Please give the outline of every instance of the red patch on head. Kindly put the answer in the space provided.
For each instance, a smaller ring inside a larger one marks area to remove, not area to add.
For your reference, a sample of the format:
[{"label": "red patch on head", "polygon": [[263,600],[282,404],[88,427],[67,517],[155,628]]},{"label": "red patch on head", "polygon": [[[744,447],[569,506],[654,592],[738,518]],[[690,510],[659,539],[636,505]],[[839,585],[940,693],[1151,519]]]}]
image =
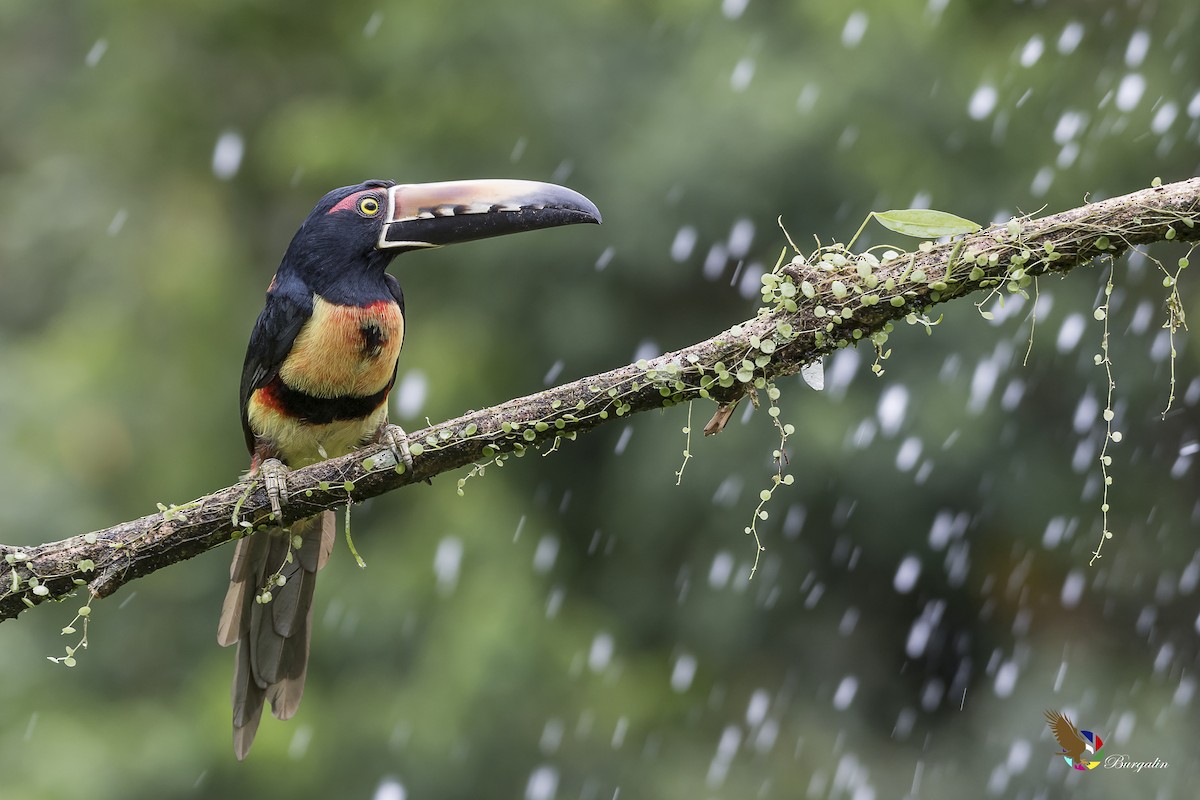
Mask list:
[{"label": "red patch on head", "polygon": [[374,193],[374,190],[365,190],[353,193],[340,201],[332,207],[328,213],[330,214],[343,211],[356,211],[357,203],[362,196]]}]

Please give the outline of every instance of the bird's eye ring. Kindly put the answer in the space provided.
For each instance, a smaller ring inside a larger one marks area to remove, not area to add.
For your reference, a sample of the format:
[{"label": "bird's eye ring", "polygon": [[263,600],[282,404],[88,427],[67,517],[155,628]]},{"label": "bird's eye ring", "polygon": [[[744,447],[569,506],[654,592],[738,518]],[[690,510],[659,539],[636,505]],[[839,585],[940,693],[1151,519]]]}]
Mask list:
[{"label": "bird's eye ring", "polygon": [[380,205],[377,199],[372,196],[367,196],[360,199],[358,203],[358,210],[363,216],[370,217],[374,216],[380,211]]}]

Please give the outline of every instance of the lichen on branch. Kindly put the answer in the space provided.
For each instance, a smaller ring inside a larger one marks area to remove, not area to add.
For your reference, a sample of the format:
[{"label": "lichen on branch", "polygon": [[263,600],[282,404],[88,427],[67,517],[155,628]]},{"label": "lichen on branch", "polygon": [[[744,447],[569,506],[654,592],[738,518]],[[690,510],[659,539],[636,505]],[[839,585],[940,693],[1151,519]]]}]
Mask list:
[{"label": "lichen on branch", "polygon": [[411,434],[413,470],[404,472],[386,446],[371,446],[288,474],[289,503],[276,521],[262,485],[242,483],[110,528],[43,544],[20,547],[0,545],[0,622],[44,601],[62,599],[84,586],[93,597],[105,597],[132,580],[268,526],[289,523],[350,501],[361,501],[449,471],[557,444],[619,417],[706,398],[727,409],[748,395],[841,347],[871,342],[880,352],[897,320],[928,324],[928,313],[938,304],[979,292],[1018,291],[1038,274],[1069,271],[1102,255],[1118,255],[1131,247],[1163,240],[1200,240],[1200,177],[1129,194],[1037,219],[1024,217],[938,244],[926,243],[910,253],[856,253],[839,245],[822,246],[808,256],[781,263],[763,282],[764,307],[753,317],[691,346],[439,423]]}]

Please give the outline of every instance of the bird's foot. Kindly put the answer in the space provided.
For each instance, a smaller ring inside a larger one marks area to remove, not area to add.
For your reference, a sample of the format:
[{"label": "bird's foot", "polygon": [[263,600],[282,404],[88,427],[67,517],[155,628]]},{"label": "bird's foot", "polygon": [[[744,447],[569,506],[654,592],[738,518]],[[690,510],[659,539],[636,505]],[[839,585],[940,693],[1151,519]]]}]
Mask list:
[{"label": "bird's foot", "polygon": [[286,479],[288,469],[280,460],[273,458],[268,458],[259,465],[258,471],[263,480],[273,513],[278,520],[282,515],[282,507],[288,502],[288,493]]},{"label": "bird's foot", "polygon": [[410,451],[408,435],[402,427],[392,424],[386,424],[380,427],[378,441],[388,445],[398,464],[403,464],[405,468],[410,474],[413,470],[413,459]]}]

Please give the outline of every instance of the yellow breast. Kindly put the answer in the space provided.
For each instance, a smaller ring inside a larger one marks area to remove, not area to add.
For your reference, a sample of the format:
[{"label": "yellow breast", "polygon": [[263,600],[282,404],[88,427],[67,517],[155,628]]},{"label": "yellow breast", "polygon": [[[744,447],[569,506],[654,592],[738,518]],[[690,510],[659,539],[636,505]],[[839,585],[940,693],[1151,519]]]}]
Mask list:
[{"label": "yellow breast", "polygon": [[372,395],[384,389],[392,377],[404,335],[404,322],[398,306],[394,301],[379,301],[366,306],[343,306],[330,303],[314,295],[313,314],[301,330],[280,369],[280,377],[289,387],[319,398],[356,397]]}]

